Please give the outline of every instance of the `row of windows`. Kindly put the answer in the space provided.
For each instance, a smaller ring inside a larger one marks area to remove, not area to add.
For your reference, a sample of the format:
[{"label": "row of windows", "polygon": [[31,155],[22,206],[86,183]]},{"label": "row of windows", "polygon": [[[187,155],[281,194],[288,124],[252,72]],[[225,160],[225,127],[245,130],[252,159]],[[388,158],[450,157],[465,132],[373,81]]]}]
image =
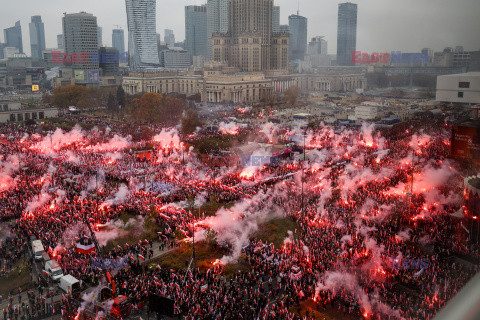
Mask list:
[{"label": "row of windows", "polygon": [[10,114],[10,122],[21,121],[26,121],[31,119],[33,120],[40,119],[44,119],[44,112],[38,112],[33,112],[31,113],[27,113],[21,114],[23,113],[14,114]]}]

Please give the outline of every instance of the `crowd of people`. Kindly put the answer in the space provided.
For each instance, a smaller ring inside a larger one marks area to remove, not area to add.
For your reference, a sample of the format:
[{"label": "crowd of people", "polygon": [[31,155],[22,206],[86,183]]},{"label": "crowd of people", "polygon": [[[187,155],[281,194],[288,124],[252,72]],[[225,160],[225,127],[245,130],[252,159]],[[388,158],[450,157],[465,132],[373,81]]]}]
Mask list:
[{"label": "crowd of people", "polygon": [[[452,258],[457,254],[469,255],[474,259],[480,258],[478,245],[471,242],[457,218],[451,216],[462,204],[461,168],[448,158],[448,128],[442,123],[416,122],[384,137],[370,126],[352,129],[325,127],[310,130],[305,138],[305,162],[294,156],[269,166],[254,169],[255,175],[241,175],[248,168],[205,166],[191,148],[185,148],[176,130],[151,126],[150,130],[156,135],[148,141],[125,136],[131,129],[123,125],[116,126],[87,118],[74,118],[82,125],[97,126],[89,131],[74,128],[70,133],[57,132],[47,135],[37,126],[1,125],[0,149],[0,218],[5,226],[0,252],[10,258],[0,261],[2,275],[8,274],[20,259],[27,259],[30,240],[39,239],[51,257],[59,262],[65,272],[82,281],[82,286],[93,288],[105,285],[105,272],[93,263],[95,256],[78,252],[75,244],[83,237],[89,237],[87,223],[101,236],[101,226],[116,226],[126,212],[136,218],[135,224],[151,218],[158,231],[156,237],[104,250],[102,258],[127,263],[112,271],[118,294],[127,296],[136,313],[148,307],[148,297],[153,294],[173,299],[176,314],[184,319],[315,319],[318,313],[343,312],[346,317],[373,319],[431,319],[462,287],[478,270],[478,265],[462,264]],[[233,252],[208,268],[181,270],[149,266],[144,262],[153,256],[153,243],[163,249],[178,246],[206,229],[215,230],[218,240],[216,246],[223,246]],[[233,229],[248,232],[241,224],[256,224],[272,214],[294,221],[297,228],[289,231],[282,246],[247,236],[243,243],[236,243],[228,233]],[[206,202],[238,204],[227,210],[232,216],[232,228],[221,219],[194,213]],[[74,319],[81,311],[86,298],[65,294],[61,304],[62,317]],[[249,271],[227,272],[226,264],[239,259],[238,246],[249,267]],[[298,129],[273,126],[277,135],[295,134]],[[4,311],[4,317],[12,318],[17,313],[12,305]],[[150,154],[151,160],[137,156],[139,150]],[[402,261],[423,261],[402,268]],[[304,307],[305,301],[313,301],[315,307],[310,309]],[[36,318],[23,310],[23,319]],[[260,140],[264,130],[255,127]]]}]

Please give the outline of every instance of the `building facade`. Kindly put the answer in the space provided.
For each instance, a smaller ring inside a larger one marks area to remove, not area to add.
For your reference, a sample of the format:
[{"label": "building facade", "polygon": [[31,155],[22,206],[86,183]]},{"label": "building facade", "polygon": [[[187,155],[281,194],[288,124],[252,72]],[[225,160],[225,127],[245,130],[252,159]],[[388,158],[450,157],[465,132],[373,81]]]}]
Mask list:
[{"label": "building facade", "polygon": [[317,36],[313,38],[312,38],[308,45],[307,52],[308,55],[327,55],[327,49],[328,45],[326,40],[322,39],[325,37],[321,36]]},{"label": "building facade", "polygon": [[22,108],[21,103],[17,102],[7,101],[0,101],[0,123],[4,123],[21,122],[31,120],[39,120],[56,117],[58,116],[58,108]]},{"label": "building facade", "polygon": [[80,13],[64,14],[63,20],[63,32],[64,36],[65,52],[69,58],[69,62],[64,65],[73,69],[76,83],[92,86],[98,85],[99,69],[99,60],[94,58],[98,55],[97,18],[92,14],[81,12]]},{"label": "building facade", "polygon": [[208,56],[207,33],[207,8],[206,4],[201,6],[185,6],[185,50],[189,52],[191,56]]},{"label": "building facade", "polygon": [[243,72],[254,72],[265,71],[275,69],[288,69],[288,41],[289,35],[280,33],[273,34],[273,0],[229,0],[229,27],[227,33],[215,33],[212,37],[212,60],[219,62],[226,62],[229,66],[238,68]]},{"label": "building facade", "polygon": [[470,72],[466,73],[437,76],[436,101],[471,104],[480,104],[480,72]]},{"label": "building facade", "polygon": [[273,33],[279,33],[280,31],[280,6],[274,6],[273,13]]},{"label": "building facade", "polygon": [[59,34],[58,36],[57,34],[57,48],[60,49],[64,49],[64,36],[63,34]]},{"label": "building facade", "polygon": [[130,68],[134,70],[138,68],[153,67],[158,66],[159,63],[158,50],[156,39],[156,0],[126,0],[127,19],[128,29],[128,44],[129,64]]},{"label": "building facade", "polygon": [[19,52],[19,53],[23,53],[23,44],[21,26],[20,21],[17,21],[14,26],[9,28],[5,29],[4,30],[5,47],[13,47],[18,48]]},{"label": "building facade", "polygon": [[164,32],[164,41],[166,46],[169,47],[174,47],[175,45],[175,38],[173,30],[167,29],[165,29]]},{"label": "building facade", "polygon": [[212,35],[215,33],[228,33],[228,4],[229,0],[208,0],[207,5],[207,42],[208,56],[210,60],[212,57]]},{"label": "building facade", "polygon": [[117,49],[113,47],[101,47],[99,50],[99,60],[100,76],[114,76],[119,74],[119,53]]},{"label": "building facade", "polygon": [[113,29],[112,34],[112,46],[117,49],[120,54],[124,53],[125,51],[125,44],[124,40],[125,38],[123,29]]},{"label": "building facade", "polygon": [[44,25],[41,19],[41,16],[32,16],[31,21],[29,25],[30,39],[31,53],[31,57],[36,58],[42,58],[42,51],[45,50],[45,38]]},{"label": "building facade", "polygon": [[192,64],[192,58],[189,52],[184,50],[172,50],[169,49],[160,51],[160,66],[167,69],[182,69],[189,68]]},{"label": "building facade", "polygon": [[353,92],[358,89],[365,89],[367,85],[364,69],[360,68],[343,68],[333,67],[325,68],[316,74],[273,75],[269,76],[262,73],[238,73],[238,68],[225,67],[220,64],[216,66],[211,62],[204,67],[203,75],[195,74],[181,74],[177,72],[137,73],[123,78],[123,87],[126,93],[133,94],[150,92],[165,93],[178,93],[188,95],[201,94],[203,103],[243,103],[254,104],[274,95],[281,95],[289,88],[294,86],[299,88],[304,92],[329,92],[348,91]]},{"label": "building facade", "polygon": [[304,60],[307,48],[307,25],[308,21],[305,17],[298,15],[289,15],[289,32],[290,36],[289,43],[289,56],[290,60]]},{"label": "building facade", "polygon": [[337,65],[342,66],[349,66],[353,65],[352,58],[352,52],[356,51],[356,43],[357,21],[357,4],[347,2],[339,4],[338,9],[338,18],[337,41]]},{"label": "building facade", "polygon": [[97,38],[98,48],[99,48],[103,46],[103,31],[102,27],[97,26]]}]

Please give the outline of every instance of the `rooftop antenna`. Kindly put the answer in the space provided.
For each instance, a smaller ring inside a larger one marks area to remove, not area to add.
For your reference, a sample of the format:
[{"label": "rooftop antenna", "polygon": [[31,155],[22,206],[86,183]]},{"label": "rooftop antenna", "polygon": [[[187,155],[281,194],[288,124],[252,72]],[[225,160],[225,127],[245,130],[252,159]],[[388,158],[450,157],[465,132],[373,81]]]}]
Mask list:
[{"label": "rooftop antenna", "polygon": [[299,6],[300,0],[298,0],[298,4],[297,15],[299,15]]}]

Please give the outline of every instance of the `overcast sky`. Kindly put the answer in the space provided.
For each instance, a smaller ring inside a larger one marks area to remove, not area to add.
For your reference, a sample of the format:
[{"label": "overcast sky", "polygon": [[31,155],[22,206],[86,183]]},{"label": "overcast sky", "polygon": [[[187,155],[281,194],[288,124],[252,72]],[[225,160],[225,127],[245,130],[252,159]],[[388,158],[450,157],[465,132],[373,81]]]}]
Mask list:
[{"label": "overcast sky", "polygon": [[[458,45],[464,46],[465,50],[480,50],[480,38],[478,34],[480,27],[480,0],[359,0],[353,2],[358,4],[357,50],[367,52],[389,52],[394,51],[417,52],[426,47],[439,51],[448,46],[454,47]],[[85,11],[97,16],[99,26],[103,27],[103,45],[111,45],[111,31],[118,25],[127,30],[125,0],[82,0],[78,1],[58,0],[1,0],[0,9],[0,29],[11,27],[17,20],[21,20],[24,51],[30,55],[30,44],[28,24],[32,15],[41,15],[45,25],[46,41],[47,48],[56,48],[56,35],[61,33],[61,19],[64,12],[70,13]],[[328,53],[336,53],[337,12],[339,0],[300,0],[300,14],[308,18],[308,38],[322,34],[328,42]],[[164,29],[169,28],[174,30],[177,41],[183,41],[185,34],[184,5],[207,3],[206,0],[157,0],[157,31],[164,37]],[[281,7],[281,24],[288,24],[288,16],[297,12],[298,0],[275,0],[275,4]],[[4,35],[1,31],[0,41],[4,43]],[[125,31],[125,43],[127,48],[127,33]]]}]

